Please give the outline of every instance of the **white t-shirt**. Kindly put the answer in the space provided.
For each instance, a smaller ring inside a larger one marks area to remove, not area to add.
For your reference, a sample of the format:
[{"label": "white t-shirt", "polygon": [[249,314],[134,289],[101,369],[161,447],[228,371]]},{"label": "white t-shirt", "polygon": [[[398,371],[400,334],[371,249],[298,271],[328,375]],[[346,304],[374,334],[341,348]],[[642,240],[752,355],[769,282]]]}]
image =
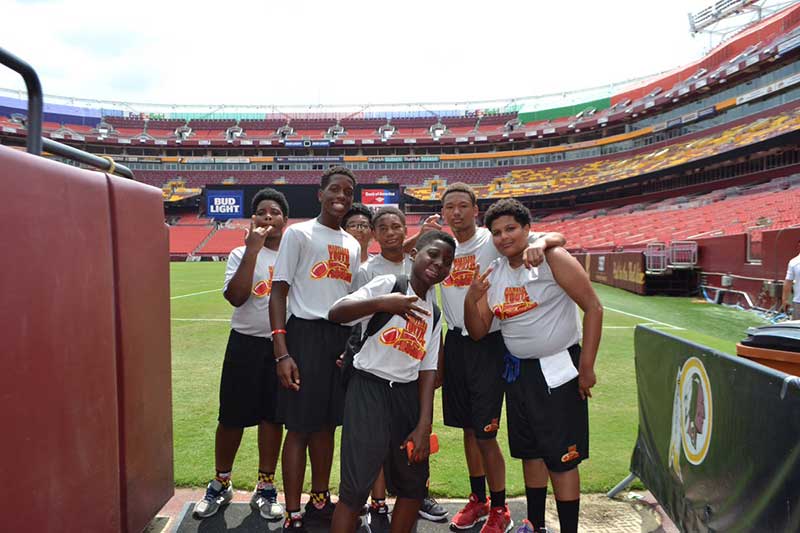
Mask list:
[{"label": "white t-shirt", "polygon": [[382,275],[401,275],[410,276],[413,262],[408,254],[404,254],[402,261],[397,263],[390,261],[380,254],[372,256],[365,262],[360,265],[353,284],[353,288],[358,289],[376,277]]},{"label": "white t-shirt", "polygon": [[[277,255],[275,251],[262,246],[258,254],[251,284],[252,288],[249,297],[241,306],[234,308],[231,320],[231,327],[238,332],[247,335],[270,338],[272,337],[268,309],[272,283],[273,269]],[[231,251],[227,261],[223,291],[227,290],[229,283],[236,273],[244,255],[246,247],[240,246]]]},{"label": "white t-shirt", "polygon": [[[425,300],[418,300],[416,304],[430,312],[423,320],[412,319],[406,320],[396,315],[379,331],[367,338],[362,348],[354,357],[354,368],[371,373],[385,380],[404,383],[416,380],[420,371],[436,370],[438,363],[438,355],[441,331],[441,318],[434,327],[433,300],[429,298]],[[356,291],[340,300],[364,300],[391,293],[396,281],[395,275],[378,276]],[[375,315],[369,315],[346,324],[352,326],[359,323],[365,331],[369,320]],[[407,295],[415,295],[413,289],[409,283]]]},{"label": "white t-shirt", "polygon": [[[480,265],[481,274],[485,271],[493,261],[501,256],[494,245],[490,231],[484,227],[478,227],[472,238],[465,242],[457,244],[450,275],[441,284],[441,291],[443,311],[449,327],[461,328],[463,336],[468,334],[465,328],[463,314],[465,297],[472,280],[476,263]],[[491,324],[490,333],[500,329],[496,320]],[[529,243],[539,237],[542,233],[530,233]]]},{"label": "white t-shirt", "polygon": [[506,347],[511,354],[521,359],[539,359],[542,372],[549,387],[555,388],[575,378],[578,374],[567,349],[581,340],[581,328],[577,305],[556,282],[546,260],[537,267],[526,269],[523,265],[515,269],[509,265],[507,258],[503,257],[492,263],[493,269],[488,278],[490,285],[487,295],[487,302],[500,326]]},{"label": "white t-shirt", "polygon": [[290,285],[287,313],[308,320],[327,319],[328,312],[333,303],[350,292],[354,276],[358,269],[360,257],[360,246],[356,239],[342,229],[335,230],[321,224],[315,218],[311,220],[291,225],[284,232],[275,264],[273,281],[285,281]]},{"label": "white t-shirt", "polygon": [[793,282],[793,303],[800,303],[800,254],[789,261],[786,276],[785,280]]}]

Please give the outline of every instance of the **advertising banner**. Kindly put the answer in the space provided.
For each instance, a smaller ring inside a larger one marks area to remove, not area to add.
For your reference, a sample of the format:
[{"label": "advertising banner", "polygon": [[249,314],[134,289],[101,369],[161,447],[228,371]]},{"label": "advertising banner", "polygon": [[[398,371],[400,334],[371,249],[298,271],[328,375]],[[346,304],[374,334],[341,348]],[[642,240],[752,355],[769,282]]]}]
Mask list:
[{"label": "advertising banner", "polygon": [[211,218],[220,219],[243,218],[244,214],[243,206],[244,204],[244,190],[225,190],[206,190],[206,215]]},{"label": "advertising banner", "polygon": [[373,210],[386,206],[399,207],[399,191],[391,189],[369,189],[361,189],[361,203]]},{"label": "advertising banner", "polygon": [[800,531],[800,379],[738,357],[728,355],[639,325],[635,332],[635,362],[639,412],[639,429],[630,467],[659,502],[681,532]]},{"label": "advertising banner", "polygon": [[645,260],[643,252],[612,252],[604,254],[574,254],[577,260],[583,264],[585,269],[590,274],[590,280],[639,294],[646,294]]}]

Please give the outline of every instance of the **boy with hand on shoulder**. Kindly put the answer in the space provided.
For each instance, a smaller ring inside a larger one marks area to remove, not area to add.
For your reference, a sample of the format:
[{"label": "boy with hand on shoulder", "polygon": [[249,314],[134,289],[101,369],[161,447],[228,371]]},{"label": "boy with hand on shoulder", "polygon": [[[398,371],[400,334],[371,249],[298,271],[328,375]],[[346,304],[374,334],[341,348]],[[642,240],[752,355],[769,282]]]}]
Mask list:
[{"label": "boy with hand on shoulder", "polygon": [[288,214],[288,204],[283,194],[271,188],[264,188],[256,194],[252,201],[253,213],[245,244],[231,251],[228,259],[223,290],[224,297],[234,306],[230,333],[224,360],[220,388],[220,408],[215,440],[216,476],[209,484],[204,498],[195,506],[195,515],[201,518],[212,516],[221,506],[230,502],[233,495],[231,473],[234,461],[245,427],[258,425],[259,468],[257,486],[250,505],[265,518],[271,520],[283,518],[283,509],[277,501],[277,491],[274,484],[276,466],[282,438],[282,426],[276,422],[276,399],[278,386],[273,355],[272,336],[267,314],[271,290],[273,269]]},{"label": "boy with hand on shoulder", "polygon": [[413,263],[405,294],[392,291],[403,279],[394,275],[378,276],[353,293],[338,300],[330,310],[329,319],[334,322],[366,326],[376,314],[394,315],[374,334],[368,337],[354,357],[354,372],[347,387],[341,449],[341,479],[339,497],[331,528],[332,532],[351,533],[354,529],[358,516],[382,467],[393,480],[398,496],[392,515],[391,532],[411,532],[417,519],[418,510],[427,491],[429,445],[431,432],[434,384],[438,360],[441,326],[430,289],[448,275],[453,260],[456,244],[452,237],[442,232],[430,232],[419,238],[412,253]]},{"label": "boy with hand on shoulder", "polygon": [[[493,204],[486,212],[485,219],[495,245],[502,256],[491,263],[483,274],[479,274],[480,265],[474,265],[474,275],[464,300],[465,324],[471,338],[477,341],[489,333],[495,321],[499,321],[501,333],[507,349],[505,370],[508,434],[511,456],[522,461],[528,507],[528,517],[517,533],[545,532],[544,516],[548,477],[552,481],[562,533],[577,533],[580,496],[579,463],[589,457],[588,412],[587,400],[596,381],[594,366],[602,331],[603,308],[584,269],[567,251],[560,247],[547,249],[544,262],[534,268],[525,268],[524,261],[531,221],[530,211],[515,199],[504,199]],[[582,329],[578,310],[579,306],[584,312]]]}]

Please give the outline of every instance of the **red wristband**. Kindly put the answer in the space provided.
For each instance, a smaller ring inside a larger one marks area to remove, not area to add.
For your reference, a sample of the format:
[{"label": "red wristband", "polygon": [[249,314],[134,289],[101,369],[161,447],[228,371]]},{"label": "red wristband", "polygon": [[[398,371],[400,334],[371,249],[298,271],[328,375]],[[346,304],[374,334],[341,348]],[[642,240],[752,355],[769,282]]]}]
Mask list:
[{"label": "red wristband", "polygon": [[288,332],[284,329],[275,329],[271,332],[273,336],[277,334],[284,334],[284,335]]}]

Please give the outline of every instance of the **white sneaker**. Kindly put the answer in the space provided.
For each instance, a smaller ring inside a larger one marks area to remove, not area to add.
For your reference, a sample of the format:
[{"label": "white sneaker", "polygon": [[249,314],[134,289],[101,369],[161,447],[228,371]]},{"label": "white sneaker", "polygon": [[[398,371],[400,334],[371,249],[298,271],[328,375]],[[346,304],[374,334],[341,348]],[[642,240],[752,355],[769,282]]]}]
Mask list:
[{"label": "white sneaker", "polygon": [[204,498],[197,503],[194,509],[194,514],[200,518],[206,518],[215,514],[221,506],[226,505],[233,499],[233,490],[232,483],[229,483],[227,488],[223,487],[221,483],[215,478],[209,484]]},{"label": "white sneaker", "polygon": [[250,503],[251,508],[258,511],[263,518],[267,520],[276,520],[284,518],[284,511],[283,507],[277,500],[277,489],[266,489],[256,490],[253,494]]}]

